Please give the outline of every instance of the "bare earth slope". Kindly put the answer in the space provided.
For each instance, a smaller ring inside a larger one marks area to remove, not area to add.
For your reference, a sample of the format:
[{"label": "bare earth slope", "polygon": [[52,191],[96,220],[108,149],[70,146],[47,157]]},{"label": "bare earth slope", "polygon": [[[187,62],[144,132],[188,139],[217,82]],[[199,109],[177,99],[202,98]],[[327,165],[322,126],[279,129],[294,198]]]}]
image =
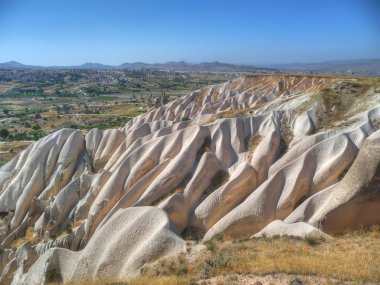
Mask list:
[{"label": "bare earth slope", "polygon": [[161,257],[185,251],[184,234],[207,240],[221,234],[226,238],[246,238],[258,234],[289,234],[303,236],[313,233],[320,235],[333,234],[356,229],[380,223],[380,87],[379,80],[363,78],[339,78],[316,76],[275,75],[271,76],[249,76],[199,90],[135,118],[123,128],[103,131],[94,129],[85,135],[78,130],[64,129],[48,136],[33,144],[0,169],[0,284],[42,284],[52,271],[64,281],[109,277],[123,277],[137,274],[142,266]]}]

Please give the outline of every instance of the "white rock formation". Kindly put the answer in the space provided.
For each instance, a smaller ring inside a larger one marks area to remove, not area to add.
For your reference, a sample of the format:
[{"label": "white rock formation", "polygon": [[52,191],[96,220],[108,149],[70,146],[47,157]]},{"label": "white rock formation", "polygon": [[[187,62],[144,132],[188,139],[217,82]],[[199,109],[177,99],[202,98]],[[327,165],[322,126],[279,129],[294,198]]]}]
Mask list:
[{"label": "white rock formation", "polygon": [[270,238],[278,236],[298,237],[302,238],[323,239],[331,239],[331,237],[325,233],[309,224],[304,222],[286,223],[280,220],[275,220],[266,226],[259,232],[252,237],[258,238],[263,237]]},{"label": "white rock formation", "polygon": [[[204,88],[137,117],[120,129],[103,131],[94,129],[85,134],[77,130],[62,129],[33,144],[0,169],[0,284],[42,284],[52,269],[64,281],[105,277],[123,277],[136,274],[141,266],[162,256],[186,250],[180,234],[187,233],[208,240],[221,233],[226,238],[250,237],[263,232],[295,233],[300,236],[320,230],[332,234],[380,223],[380,151],[380,96],[372,86],[357,79],[324,77],[275,75],[271,76],[247,76],[225,83]],[[23,239],[30,244],[21,246]]]}]

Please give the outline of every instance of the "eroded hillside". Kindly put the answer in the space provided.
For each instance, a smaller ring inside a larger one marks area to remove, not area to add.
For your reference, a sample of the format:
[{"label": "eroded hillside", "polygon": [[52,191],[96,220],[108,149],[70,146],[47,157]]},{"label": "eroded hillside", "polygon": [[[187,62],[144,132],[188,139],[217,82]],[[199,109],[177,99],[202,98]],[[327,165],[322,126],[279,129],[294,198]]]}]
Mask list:
[{"label": "eroded hillside", "polygon": [[39,284],[44,282],[48,272],[56,272],[63,281],[110,277],[123,277],[136,274],[143,265],[164,256],[185,251],[184,235],[206,241],[221,235],[227,239],[247,238],[261,234],[316,235],[335,234],[380,223],[380,151],[380,81],[376,79],[321,76],[272,75],[268,76],[246,76],[221,84],[201,89],[137,117],[123,128],[103,131],[94,128],[85,135],[79,130],[63,129],[36,142],[0,169],[0,244],[0,284]]}]

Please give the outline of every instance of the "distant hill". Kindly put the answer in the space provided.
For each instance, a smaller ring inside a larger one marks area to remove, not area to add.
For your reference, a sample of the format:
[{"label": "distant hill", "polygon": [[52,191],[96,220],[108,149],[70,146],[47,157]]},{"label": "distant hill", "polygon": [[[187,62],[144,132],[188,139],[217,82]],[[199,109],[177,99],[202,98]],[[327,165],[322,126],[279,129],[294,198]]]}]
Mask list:
[{"label": "distant hill", "polygon": [[277,64],[266,66],[267,67],[287,71],[291,71],[312,72],[342,74],[348,74],[367,75],[380,76],[380,59],[362,59],[360,60],[344,60],[328,61],[316,63],[305,63],[281,64]]},{"label": "distant hill", "polygon": [[25,65],[15,61],[8,61],[10,62],[0,63],[0,68],[15,69],[19,69],[36,68],[40,68],[37,66]]},{"label": "distant hill", "polygon": [[73,69],[96,70],[109,70],[132,69],[153,69],[169,71],[205,72],[258,72],[275,71],[267,68],[260,68],[250,65],[238,65],[216,62],[218,61],[205,63],[193,64],[187,63],[183,61],[178,62],[174,62],[150,64],[141,62],[130,63],[126,63],[116,66],[106,65],[98,63],[87,63],[76,66],[36,66],[26,65],[13,61],[12,62],[0,63],[0,68],[7,69],[15,68],[16,69]]},{"label": "distant hill", "polygon": [[157,63],[151,64],[142,62],[126,63],[116,66],[106,65],[98,63],[87,63],[76,66],[37,66],[27,65],[14,61],[0,63],[0,69],[70,69],[93,70],[110,70],[133,69],[152,69],[168,71],[199,72],[231,72],[254,73],[264,73],[282,71],[288,71],[308,73],[321,73],[344,74],[367,75],[380,76],[380,59],[363,59],[361,60],[346,60],[328,61],[316,63],[297,63],[285,64],[263,65],[238,65],[218,62],[218,61],[193,64],[182,61],[177,62]]},{"label": "distant hill", "polygon": [[171,62],[160,64],[148,64],[140,62],[132,63],[125,63],[115,68],[128,69],[139,69],[143,68],[156,69],[171,71],[182,71],[205,72],[249,72],[268,71],[273,69],[265,68],[257,68],[256,66],[248,65],[237,65],[218,62],[209,62],[196,64],[192,64],[182,61],[178,62]]},{"label": "distant hill", "polygon": [[70,68],[79,69],[83,69],[100,70],[108,70],[113,68],[112,66],[108,65],[106,65],[98,63],[86,63],[78,66],[74,66]]}]

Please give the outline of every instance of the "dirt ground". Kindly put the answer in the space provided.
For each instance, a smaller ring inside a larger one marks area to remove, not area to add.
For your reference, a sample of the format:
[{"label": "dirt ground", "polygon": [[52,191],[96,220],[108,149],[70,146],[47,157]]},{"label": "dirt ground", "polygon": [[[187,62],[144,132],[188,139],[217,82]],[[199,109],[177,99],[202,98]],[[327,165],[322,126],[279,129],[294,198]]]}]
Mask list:
[{"label": "dirt ground", "polygon": [[14,141],[10,142],[0,142],[0,166],[4,165],[5,163],[9,161],[13,158],[19,153],[23,150],[27,148],[32,142],[33,141]]}]

